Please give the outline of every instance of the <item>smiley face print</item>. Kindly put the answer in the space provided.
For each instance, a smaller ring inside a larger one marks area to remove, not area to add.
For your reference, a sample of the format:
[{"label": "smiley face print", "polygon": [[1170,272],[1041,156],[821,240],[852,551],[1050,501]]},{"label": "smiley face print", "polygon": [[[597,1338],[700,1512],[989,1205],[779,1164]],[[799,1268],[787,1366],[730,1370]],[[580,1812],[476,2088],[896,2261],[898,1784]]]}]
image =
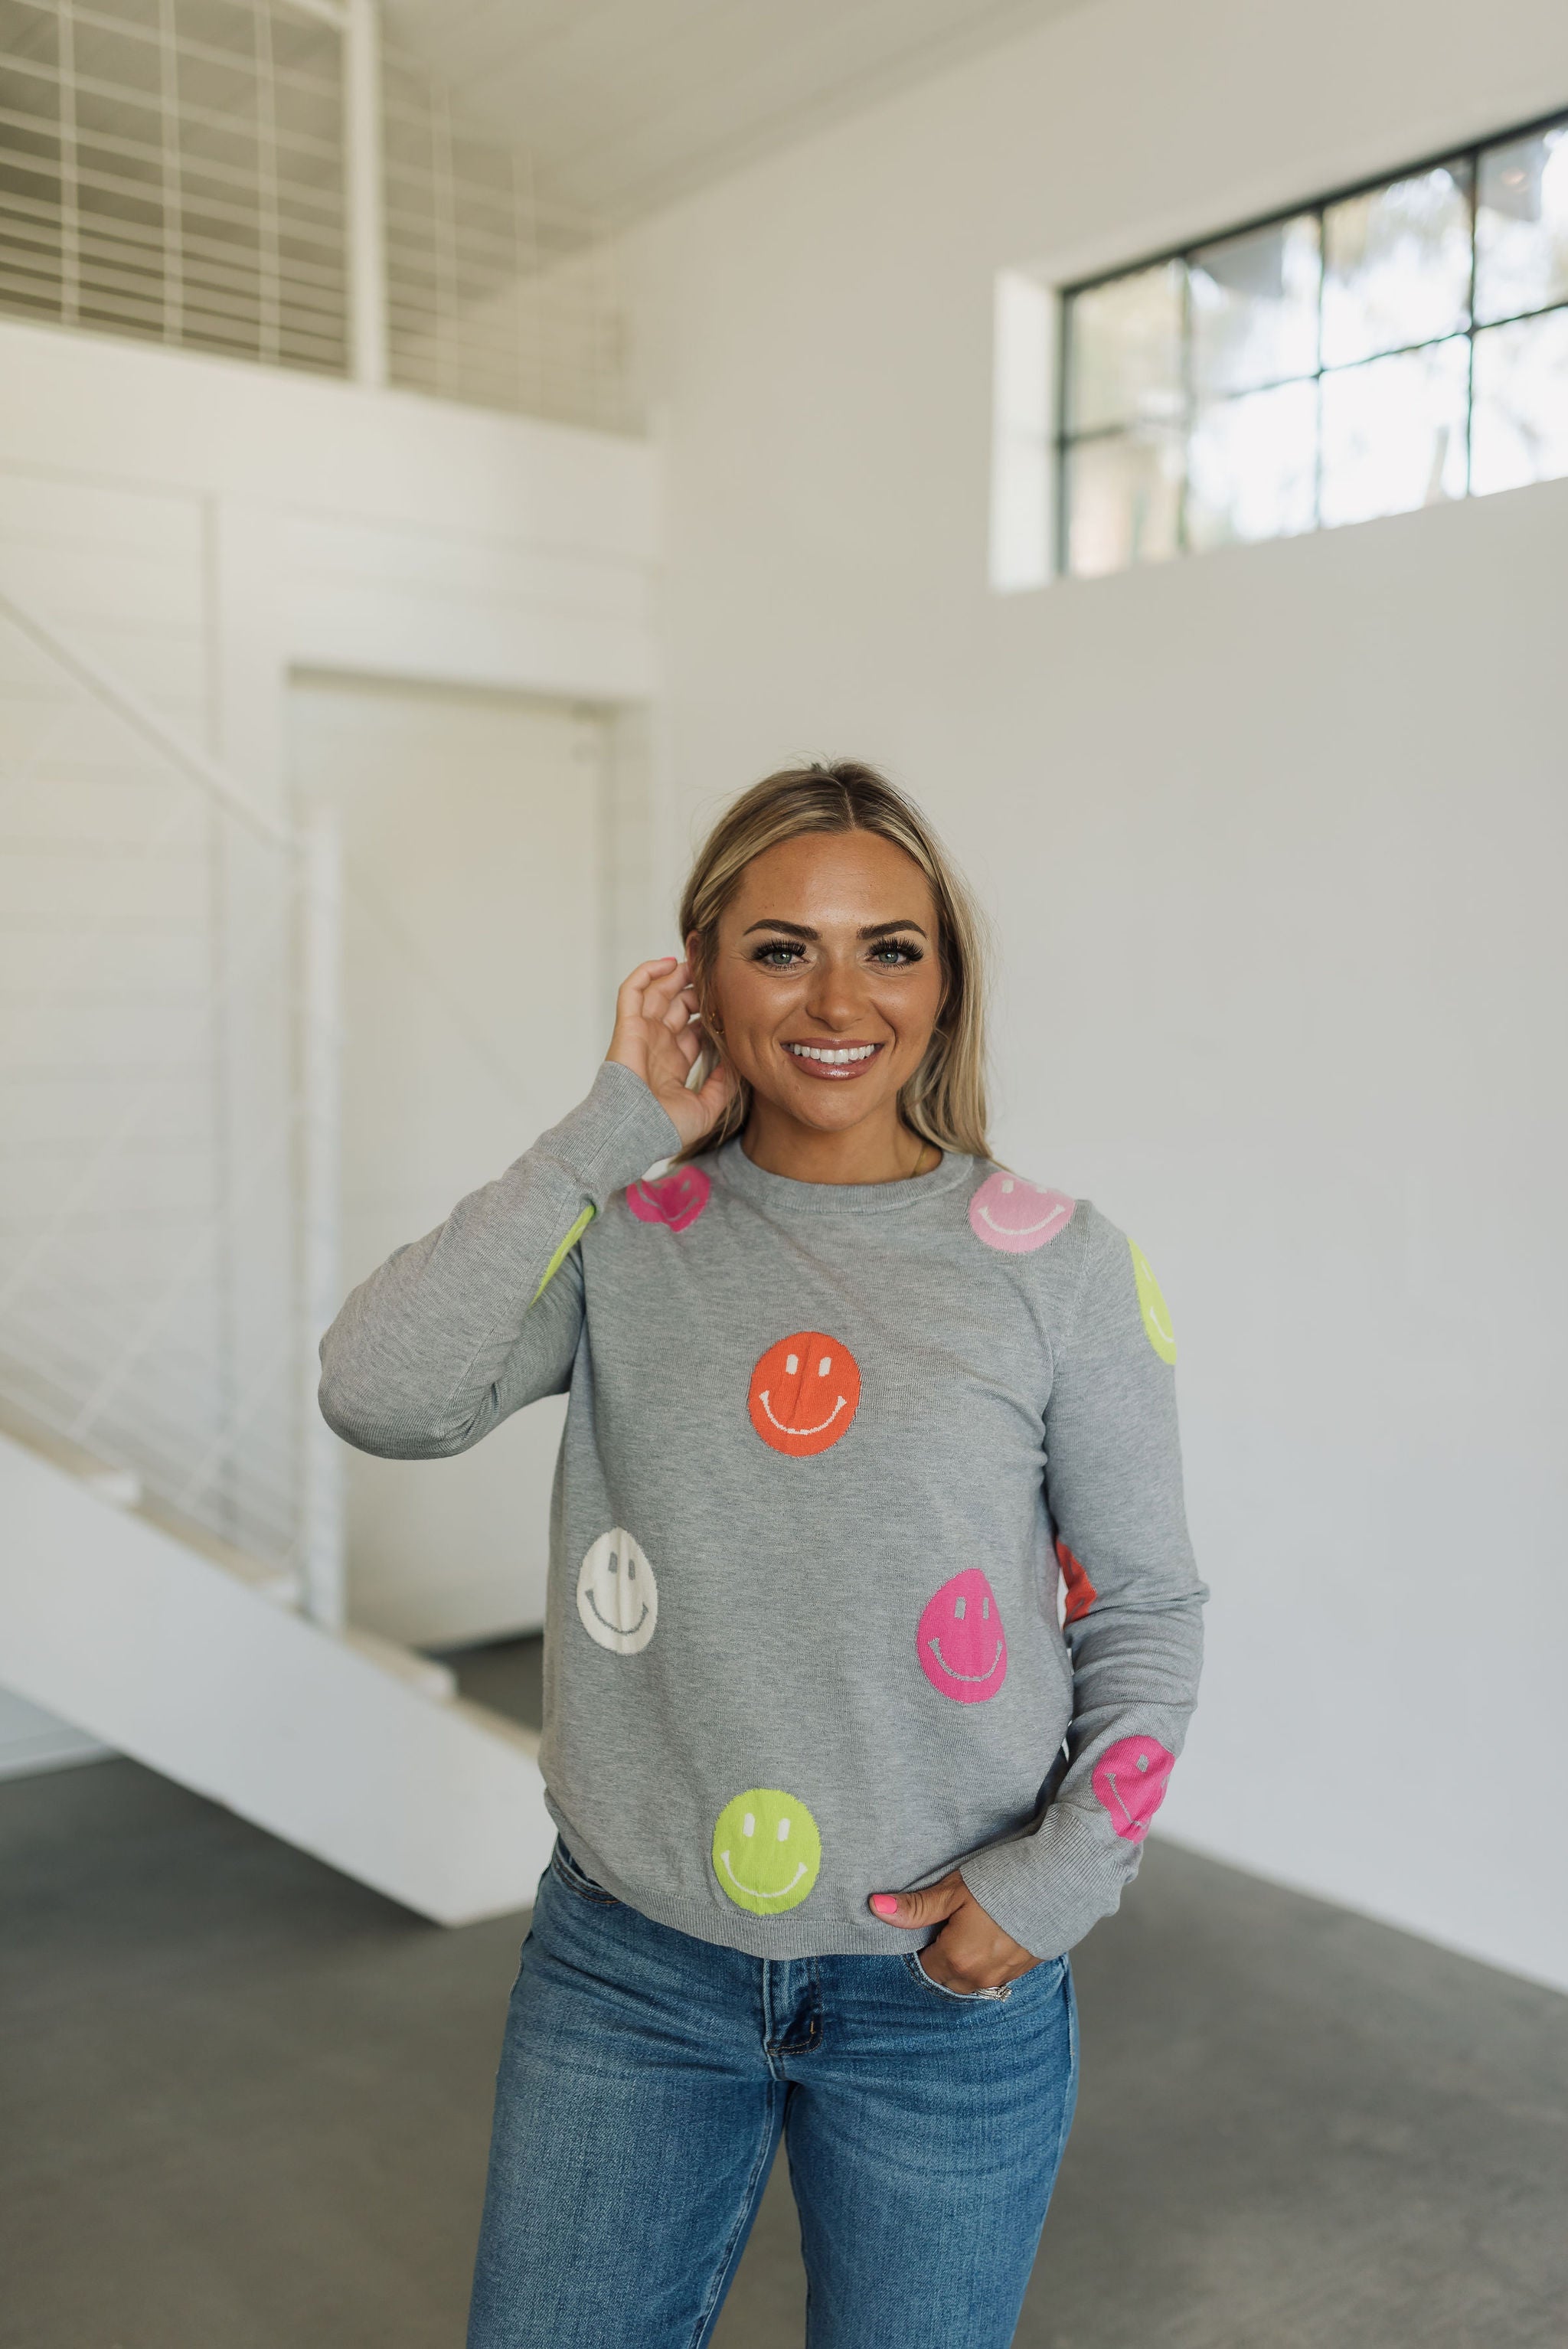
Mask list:
[{"label": "smiley face print", "polygon": [[753,1371],[748,1392],[748,1413],[757,1434],[774,1450],[793,1457],[811,1456],[825,1452],[847,1433],[855,1415],[861,1394],[861,1373],[853,1357],[839,1340],[820,1331],[803,1330],[778,1341],[762,1355]]},{"label": "smiley face print", "polygon": [[656,1582],[651,1564],[634,1538],[624,1528],[614,1528],[597,1538],[584,1556],[578,1577],[577,1603],[581,1622],[596,1643],[617,1655],[637,1654],[649,1644],[656,1626],[658,1601]]},{"label": "smiley face print", "polygon": [[816,1881],[821,1860],[820,1837],[810,1811],[798,1798],[778,1788],[753,1788],[734,1798],[720,1814],[713,1836],[712,1862],[720,1887],[733,1903],[758,1916],[773,1915],[796,1907],[807,1899]]},{"label": "smiley face print", "polygon": [[663,1224],[675,1233],[685,1231],[702,1215],[711,1195],[711,1180],[702,1169],[690,1165],[680,1167],[654,1182],[639,1181],[629,1185],[625,1196],[627,1207],[634,1218],[645,1224]]},{"label": "smiley face print", "polygon": [[1138,1247],[1130,1239],[1129,1244],[1134,1273],[1138,1301],[1144,1329],[1150,1343],[1159,1357],[1168,1364],[1173,1365],[1176,1359],[1176,1342],[1171,1315],[1151,1267]]},{"label": "smiley face print", "polygon": [[1007,1254],[1032,1253],[1054,1239],[1066,1226],[1074,1211],[1075,1200],[1060,1191],[1037,1185],[1010,1172],[1000,1170],[989,1176],[973,1195],[968,1210],[971,1228],[986,1246]]},{"label": "smiley face print", "polygon": [[1062,1537],[1056,1541],[1056,1552],[1059,1567],[1059,1622],[1064,1626],[1078,1619],[1093,1607],[1099,1595],[1084,1567]]},{"label": "smiley face print", "polygon": [[1096,1796],[1110,1816],[1115,1832],[1122,1840],[1141,1841],[1147,1835],[1150,1820],[1163,1801],[1175,1756],[1150,1735],[1135,1735],[1119,1740],[1108,1748],[1092,1772],[1091,1784]]},{"label": "smiley face print", "polygon": [[940,1693],[963,1705],[985,1702],[997,1695],[1008,1667],[1006,1639],[995,1595],[985,1573],[971,1568],[948,1581],[934,1594],[921,1615],[916,1634],[917,1655],[924,1676]]}]

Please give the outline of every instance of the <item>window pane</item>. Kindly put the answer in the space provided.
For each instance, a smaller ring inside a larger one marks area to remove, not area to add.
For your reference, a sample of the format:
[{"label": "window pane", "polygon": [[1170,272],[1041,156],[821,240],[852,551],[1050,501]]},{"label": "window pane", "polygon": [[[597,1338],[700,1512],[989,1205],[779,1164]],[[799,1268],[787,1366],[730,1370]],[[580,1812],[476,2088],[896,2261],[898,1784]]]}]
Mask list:
[{"label": "window pane", "polygon": [[1315,522],[1317,388],[1314,382],[1289,385],[1222,401],[1198,410],[1190,446],[1187,525],[1189,543],[1195,548],[1293,534],[1311,529]]},{"label": "window pane", "polygon": [[1470,243],[1468,165],[1457,162],[1328,207],[1325,216],[1324,365],[1339,366],[1450,334],[1468,324]]},{"label": "window pane", "polygon": [[1478,196],[1476,314],[1479,322],[1497,320],[1568,298],[1568,128],[1556,128],[1542,135],[1490,150],[1481,157]]},{"label": "window pane", "polygon": [[1109,425],[1172,420],[1180,415],[1182,402],[1181,356],[1183,267],[1179,262],[1136,272],[1072,298],[1068,318],[1069,373],[1067,428],[1074,433]]},{"label": "window pane", "polygon": [[1316,367],[1320,264],[1317,218],[1310,214],[1203,248],[1193,255],[1191,285],[1194,380],[1198,397],[1249,389],[1311,373]]},{"label": "window pane", "polygon": [[1464,494],[1466,483],[1466,415],[1469,367],[1469,341],[1461,336],[1428,349],[1388,357],[1322,378],[1322,523],[1331,526],[1396,513]]},{"label": "window pane", "polygon": [[1476,335],[1470,485],[1478,495],[1568,474],[1568,311],[1559,310],[1543,316]]},{"label": "window pane", "polygon": [[1139,562],[1166,559],[1177,551],[1181,456],[1180,435],[1171,430],[1119,433],[1078,444],[1068,450],[1067,492],[1069,523],[1068,568],[1075,576],[1099,575]]}]

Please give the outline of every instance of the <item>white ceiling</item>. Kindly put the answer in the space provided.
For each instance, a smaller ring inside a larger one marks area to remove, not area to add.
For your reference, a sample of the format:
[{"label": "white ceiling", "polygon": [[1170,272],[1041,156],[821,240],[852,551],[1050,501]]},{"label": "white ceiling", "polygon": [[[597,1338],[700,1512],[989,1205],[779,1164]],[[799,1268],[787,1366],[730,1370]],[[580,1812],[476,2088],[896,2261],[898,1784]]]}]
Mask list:
[{"label": "white ceiling", "polygon": [[541,193],[618,221],[634,218],[768,150],[965,57],[1065,13],[1082,0],[383,0],[387,36],[449,83],[469,116],[533,155]]}]

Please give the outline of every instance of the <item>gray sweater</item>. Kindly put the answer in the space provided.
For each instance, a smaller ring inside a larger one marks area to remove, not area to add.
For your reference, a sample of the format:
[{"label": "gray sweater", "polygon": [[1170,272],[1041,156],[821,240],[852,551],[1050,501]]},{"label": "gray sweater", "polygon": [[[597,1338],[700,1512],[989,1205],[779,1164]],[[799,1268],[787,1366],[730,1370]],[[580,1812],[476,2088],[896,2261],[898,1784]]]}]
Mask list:
[{"label": "gray sweater", "polygon": [[1141,1254],[1089,1206],[965,1155],[920,1178],[872,1185],[805,1185],[759,1170],[735,1143],[656,1180],[636,1179],[679,1140],[640,1079],[606,1062],[584,1102],[512,1165],[354,1290],[323,1342],[322,1410],[347,1442],[391,1458],[457,1454],[540,1395],[571,1395],[553,1495],[542,1759],[552,1813],[582,1866],[616,1896],[665,1926],[762,1956],[907,1951],[913,1938],[868,1911],[868,1895],[930,1883],[956,1865],[987,1912],[1037,1958],[1064,1952],[1119,1900],[1181,1744],[1199,1682],[1202,1599],[1182,1511],[1170,1317]]}]

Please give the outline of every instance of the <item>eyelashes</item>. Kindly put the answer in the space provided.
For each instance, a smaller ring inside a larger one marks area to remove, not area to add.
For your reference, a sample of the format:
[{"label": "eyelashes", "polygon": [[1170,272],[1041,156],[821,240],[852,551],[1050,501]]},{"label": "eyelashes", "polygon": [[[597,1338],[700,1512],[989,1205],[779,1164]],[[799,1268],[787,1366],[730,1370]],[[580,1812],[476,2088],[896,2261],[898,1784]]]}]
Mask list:
[{"label": "eyelashes", "polygon": [[[925,952],[919,940],[893,936],[876,941],[870,949],[871,960],[879,968],[906,968],[923,960]],[[799,966],[806,949],[799,941],[781,939],[764,940],[752,949],[749,959],[765,968],[780,971]]]}]

